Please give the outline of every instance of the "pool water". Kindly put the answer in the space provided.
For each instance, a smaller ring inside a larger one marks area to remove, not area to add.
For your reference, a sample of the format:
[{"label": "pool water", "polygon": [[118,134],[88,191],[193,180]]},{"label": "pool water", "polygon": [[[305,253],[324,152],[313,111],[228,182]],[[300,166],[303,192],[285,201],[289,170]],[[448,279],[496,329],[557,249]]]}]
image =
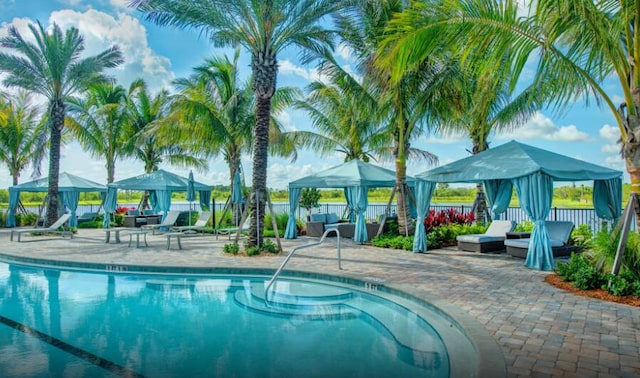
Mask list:
[{"label": "pool water", "polygon": [[418,376],[449,377],[462,370],[449,357],[460,352],[464,364],[474,365],[467,346],[458,331],[434,310],[422,309],[420,313],[376,293],[349,285],[282,277],[276,283],[267,304],[264,299],[265,276],[230,276],[160,275],[62,270],[4,263],[0,262],[0,372],[2,377],[214,377],[414,377]]}]

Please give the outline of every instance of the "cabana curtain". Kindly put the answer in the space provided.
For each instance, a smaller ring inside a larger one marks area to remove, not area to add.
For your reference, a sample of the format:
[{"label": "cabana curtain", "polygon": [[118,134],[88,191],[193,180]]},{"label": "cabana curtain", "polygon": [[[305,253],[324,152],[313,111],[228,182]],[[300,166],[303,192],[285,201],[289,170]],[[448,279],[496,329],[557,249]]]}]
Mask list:
[{"label": "cabana curtain", "polygon": [[355,187],[347,187],[347,197],[357,215],[356,218],[354,235],[353,240],[357,242],[366,242],[368,239],[365,214],[368,204],[368,188],[364,186],[359,186]]},{"label": "cabana curtain", "polygon": [[513,186],[511,180],[485,180],[483,182],[485,189],[486,196],[491,212],[492,220],[499,220],[501,216],[507,209],[511,199]]},{"label": "cabana curtain", "polygon": [[69,219],[68,224],[71,227],[77,227],[78,223],[76,213],[77,208],[79,200],[79,191],[68,191],[66,192],[62,192],[62,201],[65,207],[69,209],[71,216]]},{"label": "cabana curtain", "polygon": [[15,212],[18,206],[19,200],[19,191],[14,189],[10,187],[9,190],[9,207],[6,222],[6,227],[16,227]]},{"label": "cabana curtain", "polygon": [[417,210],[416,228],[413,247],[414,253],[427,251],[427,243],[426,232],[424,224],[424,220],[429,210],[430,202],[436,183],[427,181],[417,181],[415,189],[416,194]]},{"label": "cabana curtain", "polygon": [[551,209],[553,188],[553,179],[548,175],[541,173],[534,173],[534,174],[514,179],[515,188],[522,207],[534,223],[534,227],[530,239],[529,248],[525,262],[526,266],[533,269],[544,270],[553,270],[554,266],[553,252],[549,235],[545,220]]},{"label": "cabana curtain", "polygon": [[598,217],[615,222],[621,216],[622,210],[621,205],[622,199],[621,197],[622,179],[611,179],[609,180],[598,180],[594,181],[593,202],[596,213]]},{"label": "cabana curtain", "polygon": [[301,194],[302,188],[293,188],[289,190],[289,217],[288,219],[284,237],[288,239],[293,239],[297,238],[297,228],[295,216],[295,213],[297,209],[299,199]]}]

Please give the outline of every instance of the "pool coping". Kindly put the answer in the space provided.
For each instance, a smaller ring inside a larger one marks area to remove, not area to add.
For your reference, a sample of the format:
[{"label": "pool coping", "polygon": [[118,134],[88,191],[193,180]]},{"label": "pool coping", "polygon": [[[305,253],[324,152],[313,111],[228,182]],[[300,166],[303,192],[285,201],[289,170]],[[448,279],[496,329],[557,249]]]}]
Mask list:
[{"label": "pool coping", "polygon": [[[478,377],[506,377],[506,362],[502,350],[496,341],[481,323],[457,307],[440,298],[400,285],[357,274],[341,274],[341,275],[322,273],[300,269],[288,269],[282,272],[282,277],[316,279],[352,285],[387,293],[413,301],[423,306],[437,310],[457,325],[464,333],[478,354],[478,364],[476,372]],[[33,265],[41,267],[48,267],[107,272],[117,274],[135,273],[162,274],[205,275],[225,274],[258,275],[271,276],[277,269],[250,267],[196,267],[130,264],[122,263],[117,264],[81,262],[69,260],[56,260],[41,258],[18,256],[10,254],[0,253],[0,260],[10,263]]]}]

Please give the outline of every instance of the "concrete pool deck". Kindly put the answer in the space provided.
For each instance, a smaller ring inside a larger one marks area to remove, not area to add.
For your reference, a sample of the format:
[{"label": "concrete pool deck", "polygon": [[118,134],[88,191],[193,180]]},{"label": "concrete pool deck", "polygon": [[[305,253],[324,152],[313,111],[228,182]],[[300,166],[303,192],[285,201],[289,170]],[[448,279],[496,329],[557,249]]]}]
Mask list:
[{"label": "concrete pool deck", "polygon": [[[342,239],[342,271],[337,267],[335,241],[331,240],[321,246],[300,250],[291,260],[285,269],[345,276],[378,282],[413,294],[425,299],[438,298],[460,309],[483,325],[502,350],[506,363],[507,377],[539,377],[556,376],[571,377],[640,377],[640,308],[577,296],[558,289],[542,281],[548,272],[532,271],[523,266],[523,260],[506,255],[481,254],[459,251],[454,248],[430,251],[426,254],[415,254],[405,251],[382,249]],[[136,248],[135,243],[128,247],[128,237],[123,233],[120,244],[105,244],[105,234],[102,230],[80,229],[73,239],[64,239],[59,236],[25,236],[22,243],[10,242],[8,230],[0,231],[1,254],[19,257],[85,263],[187,267],[214,267],[276,269],[284,259],[284,255],[246,257],[225,255],[221,250],[229,241],[224,235],[217,240],[212,236],[187,238],[182,239],[183,250],[166,248],[166,236],[147,234],[148,247]],[[314,242],[319,239],[302,237],[294,240],[282,240],[285,253],[299,245]]]}]

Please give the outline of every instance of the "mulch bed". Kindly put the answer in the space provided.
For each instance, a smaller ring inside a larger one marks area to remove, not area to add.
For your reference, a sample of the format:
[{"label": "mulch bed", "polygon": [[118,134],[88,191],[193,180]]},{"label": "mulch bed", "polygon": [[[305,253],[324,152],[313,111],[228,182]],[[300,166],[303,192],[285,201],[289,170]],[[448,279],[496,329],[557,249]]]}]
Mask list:
[{"label": "mulch bed", "polygon": [[613,302],[620,303],[632,306],[640,307],[640,298],[630,297],[632,296],[618,297],[611,294],[602,289],[585,290],[581,290],[575,287],[569,282],[562,281],[561,277],[554,273],[547,275],[544,279],[544,281],[558,288],[572,293],[577,295]]}]

